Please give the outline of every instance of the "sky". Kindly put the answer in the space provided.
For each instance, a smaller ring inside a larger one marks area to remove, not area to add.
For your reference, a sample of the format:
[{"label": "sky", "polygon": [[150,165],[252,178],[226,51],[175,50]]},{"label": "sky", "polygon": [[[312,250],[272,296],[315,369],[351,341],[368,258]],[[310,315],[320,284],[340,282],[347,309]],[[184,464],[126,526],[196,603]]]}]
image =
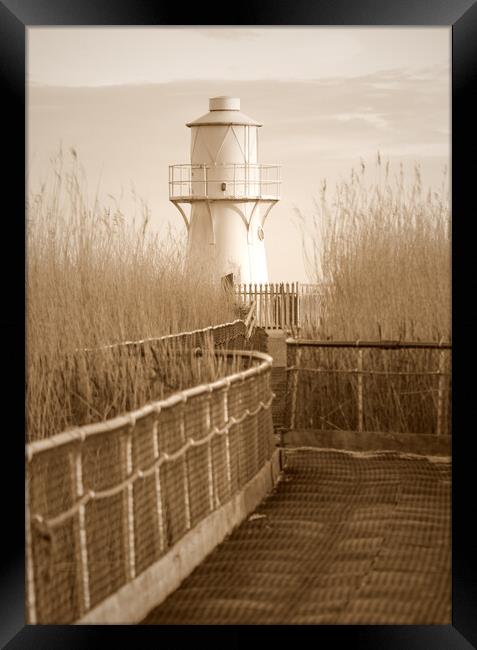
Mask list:
[{"label": "sky", "polygon": [[131,208],[131,187],[150,206],[152,227],[163,233],[169,226],[181,233],[184,227],[180,214],[168,200],[168,164],[188,163],[190,130],[184,124],[208,112],[208,98],[222,94],[240,97],[242,111],[264,124],[260,131],[260,162],[282,165],[282,198],[269,214],[265,228],[270,281],[307,281],[296,210],[310,216],[323,179],[329,187],[346,178],[362,159],[372,169],[378,150],[396,172],[400,161],[411,174],[414,162],[420,162],[424,185],[440,185],[443,168],[450,165],[450,28],[333,28],[329,27],[209,28],[134,27],[124,28],[34,28],[27,28],[27,176],[30,189],[36,189],[48,173],[50,159],[61,145],[66,152],[74,146],[91,187],[100,187],[102,197],[116,196],[126,212]]}]

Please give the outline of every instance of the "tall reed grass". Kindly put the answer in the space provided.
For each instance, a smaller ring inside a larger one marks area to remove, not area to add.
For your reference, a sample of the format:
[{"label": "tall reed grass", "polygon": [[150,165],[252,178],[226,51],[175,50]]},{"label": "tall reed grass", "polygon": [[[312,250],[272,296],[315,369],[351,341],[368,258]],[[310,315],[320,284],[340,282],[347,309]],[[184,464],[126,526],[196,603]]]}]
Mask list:
[{"label": "tall reed grass", "polygon": [[401,164],[397,174],[393,173],[388,162],[384,165],[379,154],[372,177],[363,163],[359,171],[352,170],[350,179],[337,185],[335,195],[330,198],[324,181],[311,220],[298,213],[302,228],[302,240],[307,269],[312,281],[320,285],[320,295],[308,307],[303,299],[301,335],[312,338],[380,340],[384,339],[434,341],[451,340],[451,249],[448,180],[444,170],[440,188],[424,190],[420,170],[417,164],[410,179]]},{"label": "tall reed grass", "polygon": [[185,350],[174,349],[176,374],[172,374],[169,349],[149,366],[149,358],[125,354],[119,355],[105,352],[93,355],[84,350],[128,340],[135,340],[192,330],[237,319],[235,306],[219,286],[213,283],[207,270],[192,274],[185,269],[184,258],[185,242],[169,233],[161,240],[150,228],[151,215],[146,205],[137,198],[135,215],[129,220],[123,213],[119,204],[113,200],[113,208],[100,204],[98,196],[88,199],[87,183],[74,151],[67,157],[61,152],[53,159],[50,176],[40,190],[31,192],[27,205],[27,439],[32,440],[46,437],[69,427],[102,420],[139,406],[153,398],[160,398],[174,389],[187,387],[198,381],[213,380],[224,371],[211,353],[198,359]]},{"label": "tall reed grass", "polygon": [[[449,200],[446,172],[439,188],[424,190],[418,164],[409,180],[400,164],[398,174],[392,174],[389,163],[383,164],[379,154],[371,180],[364,163],[359,171],[352,170],[350,179],[339,184],[333,197],[329,198],[325,181],[310,221],[300,214],[303,250],[309,276],[317,285],[317,294],[300,297],[300,328],[293,333],[306,339],[360,341],[400,340],[404,341],[449,342],[451,337],[451,252]],[[450,378],[450,370],[449,353],[435,350],[365,350],[362,359],[363,426],[368,430],[423,433],[450,432]],[[356,349],[302,350],[300,366],[327,371],[320,374],[303,370],[300,382],[300,425],[311,428],[356,429],[358,419],[356,410],[359,399]]]}]

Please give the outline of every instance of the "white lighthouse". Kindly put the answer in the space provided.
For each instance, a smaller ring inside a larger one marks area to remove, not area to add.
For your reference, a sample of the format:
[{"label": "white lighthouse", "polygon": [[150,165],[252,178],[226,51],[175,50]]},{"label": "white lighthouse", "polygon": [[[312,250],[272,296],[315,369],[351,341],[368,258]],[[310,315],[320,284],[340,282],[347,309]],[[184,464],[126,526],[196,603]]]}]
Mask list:
[{"label": "white lighthouse", "polygon": [[264,224],[270,210],[279,199],[280,179],[280,167],[276,165],[263,165],[258,163],[258,130],[261,124],[240,111],[240,99],[231,97],[214,97],[209,100],[209,112],[186,125],[191,128],[191,164],[172,165],[169,169],[169,196],[182,215],[188,232],[187,260],[190,268],[213,268],[216,277],[233,276],[234,283],[268,283],[268,277],[266,257]]}]

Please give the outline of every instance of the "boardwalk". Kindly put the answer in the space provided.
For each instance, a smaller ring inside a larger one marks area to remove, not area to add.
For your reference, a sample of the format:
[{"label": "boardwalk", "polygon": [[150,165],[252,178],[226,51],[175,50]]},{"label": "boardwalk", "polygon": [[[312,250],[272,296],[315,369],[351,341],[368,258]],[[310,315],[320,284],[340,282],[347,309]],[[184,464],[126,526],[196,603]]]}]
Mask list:
[{"label": "boardwalk", "polygon": [[233,532],[182,584],[180,588],[146,617],[143,624],[327,624],[447,624],[451,623],[450,484],[450,460],[404,455],[394,451],[365,454],[332,450],[300,451],[287,450],[285,472],[273,493],[267,497],[253,515]]},{"label": "boardwalk", "polygon": [[[181,585],[172,595],[147,615],[142,624],[449,624],[451,620],[451,560],[450,487],[451,465],[449,456],[427,456],[394,451],[357,451],[317,448],[300,449],[292,446],[282,450],[283,474],[277,486],[248,519],[229,535]],[[283,337],[278,333],[269,342],[269,351],[274,358],[274,389],[278,396],[274,419],[280,419],[281,389],[285,363]]]}]

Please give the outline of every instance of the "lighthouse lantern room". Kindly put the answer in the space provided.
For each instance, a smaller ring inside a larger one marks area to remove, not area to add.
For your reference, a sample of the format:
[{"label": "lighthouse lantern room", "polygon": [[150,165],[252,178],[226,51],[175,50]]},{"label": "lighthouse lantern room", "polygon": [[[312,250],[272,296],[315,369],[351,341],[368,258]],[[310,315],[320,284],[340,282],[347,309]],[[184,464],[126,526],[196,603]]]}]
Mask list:
[{"label": "lighthouse lantern room", "polygon": [[214,97],[209,100],[209,113],[187,124],[191,131],[191,163],[169,166],[169,197],[179,210],[185,222],[188,234],[187,261],[190,269],[212,268],[217,277],[232,276],[234,283],[268,283],[268,277],[265,248],[264,224],[270,210],[279,199],[280,183],[280,165],[266,165],[258,163],[258,130],[262,125],[240,111],[240,99],[231,97]]}]

